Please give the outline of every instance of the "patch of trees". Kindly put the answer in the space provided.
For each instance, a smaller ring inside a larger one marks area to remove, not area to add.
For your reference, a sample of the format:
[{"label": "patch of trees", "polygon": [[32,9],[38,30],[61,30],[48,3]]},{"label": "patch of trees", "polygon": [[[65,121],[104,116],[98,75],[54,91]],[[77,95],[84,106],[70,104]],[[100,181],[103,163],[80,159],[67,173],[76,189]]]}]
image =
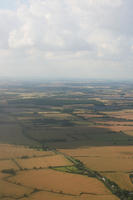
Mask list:
[{"label": "patch of trees", "polygon": [[16,171],[13,169],[4,169],[0,172],[7,174],[16,175]]},{"label": "patch of trees", "polygon": [[25,155],[20,158],[22,159],[28,159],[30,157]]}]

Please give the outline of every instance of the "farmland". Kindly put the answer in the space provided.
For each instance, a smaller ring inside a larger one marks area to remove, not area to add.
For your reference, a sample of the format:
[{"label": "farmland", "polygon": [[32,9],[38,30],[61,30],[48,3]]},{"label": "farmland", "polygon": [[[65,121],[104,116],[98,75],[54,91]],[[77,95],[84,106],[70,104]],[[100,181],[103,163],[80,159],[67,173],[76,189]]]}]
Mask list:
[{"label": "farmland", "polygon": [[95,200],[99,200],[100,197],[100,200],[118,200],[118,198],[112,195],[89,195],[85,194],[87,195],[82,195],[82,197],[80,196],[81,197],[70,196],[68,197],[64,195],[58,194],[52,194],[48,192],[39,192],[33,195],[29,198],[24,198],[21,200],[39,200],[37,199],[44,200],[46,198],[48,200],[54,199],[59,200],[84,200],[88,199]]},{"label": "farmland", "polygon": [[[105,200],[126,199],[130,198],[133,190],[133,146],[133,83],[109,82],[80,81],[48,82],[39,81],[33,82],[15,82],[11,81],[10,84],[6,82],[0,82],[0,182],[1,186],[0,193],[0,199],[5,200],[20,199],[24,200],[53,199],[71,200],[75,199],[80,200]],[[8,191],[3,190],[5,187],[12,188]]]},{"label": "farmland", "polygon": [[132,191],[133,189],[133,185],[131,181],[128,173],[120,172],[121,173],[117,172],[113,173],[107,173],[109,172],[105,173],[107,172],[103,173],[103,175],[116,183],[123,189]]},{"label": "farmland", "polygon": [[133,147],[131,146],[112,146],[110,147],[93,147],[77,149],[61,150],[69,155],[74,157],[82,161],[88,167],[93,169],[94,170],[103,172],[106,171],[111,171],[128,172],[133,171]]},{"label": "farmland", "polygon": [[17,162],[20,163],[18,164],[22,166],[22,168],[32,169],[33,167],[38,168],[45,168],[51,166],[65,166],[70,165],[72,164],[61,155],[55,155],[53,156],[39,157],[26,159],[22,160],[24,159],[17,159]]},{"label": "farmland", "polygon": [[[76,199],[83,199],[83,200],[87,198],[98,199],[99,197],[104,200],[106,196],[107,197],[112,200],[118,199],[105,187],[103,183],[98,180],[94,177],[83,176],[80,170],[81,174],[75,173],[70,173],[62,172],[53,168],[58,168],[67,167],[73,170],[79,170],[76,168],[74,169],[74,163],[60,153],[56,154],[58,152],[45,151],[41,151],[41,149],[35,150],[27,148],[23,146],[5,145],[1,144],[0,148],[4,152],[1,155],[0,160],[1,171],[0,178],[0,198],[4,200],[9,198],[10,199],[34,199],[38,198],[42,194],[41,198],[49,198],[47,199],[54,198],[67,200]],[[5,149],[5,159],[3,159]],[[13,154],[14,151],[17,154]],[[16,148],[17,152],[15,150]]]},{"label": "farmland", "polygon": [[[52,191],[56,193],[60,193],[60,191],[65,194],[78,196],[81,193],[88,193],[98,195],[112,194],[105,188],[105,186],[94,178],[89,178],[84,176],[72,174],[69,173],[69,174],[48,169],[49,170],[32,171],[19,173],[18,175],[10,179],[8,179],[12,182],[16,182],[26,186],[30,186],[34,188],[38,188],[40,190]],[[40,178],[42,177],[46,177],[44,179]],[[75,187],[72,186],[74,185]]]}]

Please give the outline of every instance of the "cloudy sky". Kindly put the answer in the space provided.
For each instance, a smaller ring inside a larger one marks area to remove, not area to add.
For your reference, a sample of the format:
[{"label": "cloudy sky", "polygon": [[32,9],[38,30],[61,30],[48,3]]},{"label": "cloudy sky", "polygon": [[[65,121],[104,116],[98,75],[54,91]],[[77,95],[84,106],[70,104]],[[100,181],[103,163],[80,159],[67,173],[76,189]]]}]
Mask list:
[{"label": "cloudy sky", "polygon": [[0,76],[23,77],[62,78],[90,78],[127,79],[131,79],[133,74],[133,9],[133,0],[1,0],[0,3]]}]

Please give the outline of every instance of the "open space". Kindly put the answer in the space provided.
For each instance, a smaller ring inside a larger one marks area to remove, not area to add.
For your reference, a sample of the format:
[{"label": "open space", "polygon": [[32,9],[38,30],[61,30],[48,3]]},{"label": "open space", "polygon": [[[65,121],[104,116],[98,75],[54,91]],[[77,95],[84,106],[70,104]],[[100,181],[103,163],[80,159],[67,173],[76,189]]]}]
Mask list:
[{"label": "open space", "polygon": [[[133,187],[133,177],[132,173],[133,169],[133,120],[132,116],[133,110],[133,105],[131,99],[133,95],[131,91],[132,85],[127,83],[124,87],[120,84],[108,83],[103,82],[99,83],[88,82],[82,83],[64,83],[58,84],[52,83],[46,84],[38,83],[28,87],[23,82],[18,88],[16,84],[11,87],[0,85],[0,179],[2,187],[10,185],[11,190],[8,191],[8,196],[3,188],[0,192],[0,196],[2,200],[13,200],[19,198],[23,200],[53,199],[58,200],[114,200],[128,197],[132,195]],[[127,193],[123,192],[127,189]]]}]

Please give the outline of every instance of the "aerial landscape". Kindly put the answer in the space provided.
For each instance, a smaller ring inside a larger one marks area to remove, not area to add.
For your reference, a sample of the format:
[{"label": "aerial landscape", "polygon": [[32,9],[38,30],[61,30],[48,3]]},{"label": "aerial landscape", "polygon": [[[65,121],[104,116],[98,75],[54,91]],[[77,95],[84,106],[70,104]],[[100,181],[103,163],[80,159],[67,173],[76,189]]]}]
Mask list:
[{"label": "aerial landscape", "polygon": [[33,199],[65,199],[63,200],[83,199],[102,200],[107,199],[111,200],[120,199],[133,198],[133,123],[132,115],[133,111],[133,104],[132,100],[133,96],[133,83],[124,82],[94,81],[71,81],[31,82],[5,82],[0,83],[0,180],[0,195],[1,199],[20,199],[24,200]]},{"label": "aerial landscape", "polygon": [[0,200],[133,200],[133,28],[132,24],[133,14],[133,0],[31,0],[1,0],[0,3]]}]

